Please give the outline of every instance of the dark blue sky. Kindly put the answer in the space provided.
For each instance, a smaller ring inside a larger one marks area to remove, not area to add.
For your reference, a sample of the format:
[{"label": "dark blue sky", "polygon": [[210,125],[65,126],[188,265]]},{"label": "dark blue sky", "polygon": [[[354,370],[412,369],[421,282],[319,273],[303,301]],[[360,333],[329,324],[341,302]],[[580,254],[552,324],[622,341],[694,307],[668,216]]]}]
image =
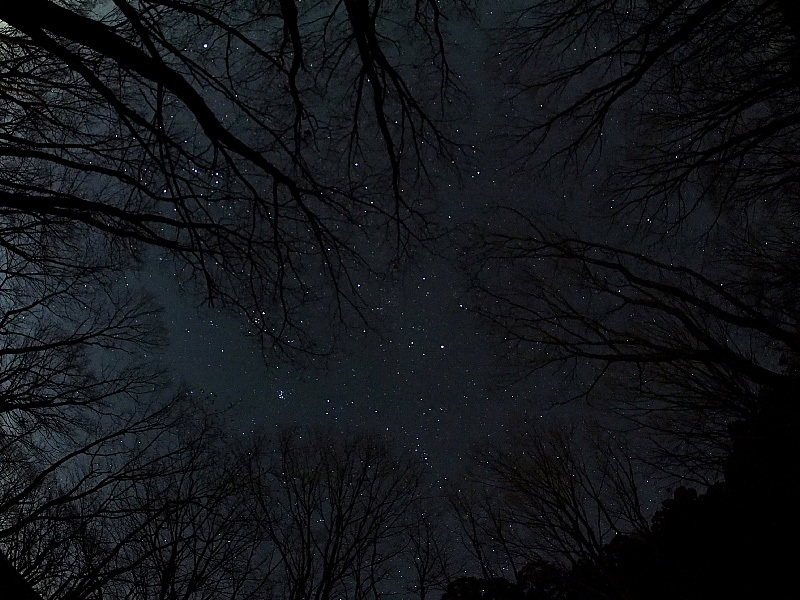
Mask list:
[{"label": "dark blue sky", "polygon": [[[465,309],[469,302],[465,277],[445,257],[429,256],[403,274],[395,286],[381,289],[382,306],[372,312],[376,332],[355,331],[341,340],[333,356],[306,367],[277,362],[266,364],[255,342],[241,333],[242,323],[231,315],[197,307],[197,299],[180,295],[169,273],[150,273],[146,285],[165,308],[164,319],[171,340],[163,359],[190,388],[212,394],[225,403],[234,402],[240,422],[232,424],[238,432],[289,424],[313,425],[321,424],[344,428],[367,427],[385,430],[404,445],[426,453],[434,466],[449,471],[457,466],[472,440],[498,432],[513,411],[541,409],[545,402],[537,402],[538,387],[535,381],[507,388],[496,374],[495,350],[485,328]],[[476,202],[484,202],[486,186],[473,186]]]},{"label": "dark blue sky", "polygon": [[[169,272],[146,273],[146,286],[166,309],[164,316],[171,342],[165,352],[164,361],[187,386],[234,404],[240,421],[231,425],[239,432],[288,424],[369,427],[388,431],[399,443],[425,453],[433,465],[448,472],[456,468],[473,440],[499,432],[514,411],[543,412],[553,387],[533,380],[510,388],[496,374],[495,349],[484,327],[463,307],[469,304],[466,279],[452,263],[454,247],[445,245],[442,251],[415,256],[413,266],[405,266],[395,285],[385,284],[368,294],[379,304],[371,312],[375,334],[356,331],[341,340],[333,356],[302,368],[276,361],[266,365],[257,346],[241,333],[242,323],[233,316],[197,307],[197,298],[181,297]],[[506,116],[497,106],[497,87],[489,82],[489,71],[497,71],[497,65],[487,64],[485,28],[489,23],[485,17],[479,24],[472,22],[451,23],[462,47],[450,57],[470,101],[471,115],[458,126],[461,139],[475,144],[473,158],[459,165],[460,183],[445,173],[432,182],[439,219],[448,227],[482,218],[495,203],[535,202],[541,209],[547,198],[536,194],[523,177],[513,189],[508,173],[501,170],[509,154],[508,141],[500,135]]]}]

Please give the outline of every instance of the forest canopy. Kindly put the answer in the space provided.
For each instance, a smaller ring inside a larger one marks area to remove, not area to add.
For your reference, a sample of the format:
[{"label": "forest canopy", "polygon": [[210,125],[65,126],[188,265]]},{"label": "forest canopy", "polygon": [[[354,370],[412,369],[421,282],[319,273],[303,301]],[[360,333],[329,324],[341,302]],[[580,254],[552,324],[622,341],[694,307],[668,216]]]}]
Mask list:
[{"label": "forest canopy", "polygon": [[[458,0],[28,0],[0,5],[0,579],[15,598],[55,598],[374,600],[390,596],[468,600],[701,597],[776,589],[791,571],[776,539],[794,534],[794,508],[783,481],[796,463],[797,391],[800,347],[798,241],[800,8],[788,0],[523,0],[491,9]],[[456,476],[437,475],[418,446],[363,427],[295,427],[233,435],[226,422],[234,415],[191,386],[172,383],[169,365],[153,358],[169,345],[158,302],[128,282],[149,269],[167,269],[184,293],[237,319],[268,361],[296,362],[329,353],[343,331],[380,329],[382,308],[363,281],[401,280],[401,266],[431,257],[462,275],[466,310],[489,334],[500,380],[533,380],[552,388],[571,417],[547,422],[522,407],[501,434],[475,444]],[[478,160],[497,175],[489,198],[464,182]]]}]

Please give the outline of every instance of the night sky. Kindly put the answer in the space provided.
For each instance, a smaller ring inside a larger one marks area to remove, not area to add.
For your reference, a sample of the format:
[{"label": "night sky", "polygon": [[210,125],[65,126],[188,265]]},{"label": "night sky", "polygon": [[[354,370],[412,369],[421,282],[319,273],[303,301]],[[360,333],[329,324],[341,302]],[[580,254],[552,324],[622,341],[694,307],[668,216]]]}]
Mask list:
[{"label": "night sky", "polygon": [[695,2],[362,0],[162,2],[28,0],[33,8],[0,3],[0,24],[0,313],[0,581],[10,572],[27,588],[52,586],[47,568],[93,598],[107,583],[166,591],[187,564],[187,590],[205,590],[204,557],[209,557],[208,587],[297,598],[377,597],[401,584],[422,598],[589,598],[733,597],[752,578],[756,595],[784,547],[770,539],[796,511],[782,484],[797,458],[800,284],[797,140],[800,135],[800,9],[782,0],[699,0]]},{"label": "night sky", "polygon": [[[321,425],[348,430],[363,427],[385,431],[402,445],[422,453],[443,475],[455,472],[473,441],[501,433],[511,415],[526,413],[545,415],[558,390],[556,382],[540,379],[509,383],[499,373],[494,339],[484,323],[467,311],[471,300],[457,242],[452,238],[416,255],[373,294],[376,306],[371,307],[372,330],[366,333],[358,326],[338,340],[332,355],[300,365],[263,358],[255,342],[242,335],[243,323],[232,314],[210,310],[195,297],[178,294],[175,279],[168,270],[146,270],[143,287],[162,303],[170,342],[162,357],[179,382],[201,394],[212,394],[221,405],[233,403],[240,422],[231,425],[242,433],[287,425]],[[459,49],[449,57],[463,87],[468,108],[455,128],[474,147],[457,174],[432,165],[437,220],[454,232],[462,225],[497,218],[496,206],[533,206],[540,212],[562,211],[564,195],[532,188],[530,175],[510,169],[506,161],[512,146],[504,131],[514,117],[508,105],[500,106],[506,95],[493,79],[503,65],[487,58],[488,30],[499,21],[493,3],[482,4],[480,19],[455,18],[448,24]]]},{"label": "night sky", "polygon": [[[159,261],[149,261],[131,280],[153,295],[164,310],[163,321],[169,341],[160,358],[176,381],[201,396],[210,395],[222,405],[235,404],[233,430],[238,434],[287,424],[324,425],[347,429],[367,427],[386,431],[403,445],[424,454],[433,465],[447,473],[458,467],[472,441],[501,432],[511,416],[521,413],[545,415],[553,400],[560,400],[558,382],[541,375],[512,384],[499,373],[496,339],[468,309],[473,300],[456,238],[446,236],[432,247],[418,249],[397,272],[368,292],[370,331],[357,324],[338,339],[331,355],[299,365],[270,356],[265,359],[255,341],[244,336],[245,320],[234,312],[209,309],[201,296],[179,293],[177,276]],[[497,79],[507,68],[491,51],[490,32],[509,12],[526,3],[479,3],[475,16],[454,15],[446,25],[456,48],[448,57],[463,89],[464,110],[456,109],[460,121],[447,124],[471,150],[452,167],[430,162],[431,181],[426,189],[440,224],[454,232],[464,225],[504,226],[496,206],[512,206],[532,214],[556,214],[578,230],[587,223],[577,216],[588,209],[588,195],[574,179],[538,182],[529,168],[509,165],[510,158],[521,151],[508,136],[509,127],[520,125],[530,114],[516,114],[507,89]],[[318,337],[329,337],[323,322]],[[523,112],[532,109],[522,97]]]},{"label": "night sky", "polygon": [[[397,283],[380,288],[381,305],[372,311],[373,331],[354,330],[339,340],[332,355],[301,365],[278,361],[266,364],[256,343],[242,334],[242,324],[234,316],[198,306],[197,298],[179,294],[169,272],[147,272],[145,288],[165,307],[164,319],[171,340],[163,359],[188,388],[215,395],[221,404],[234,403],[241,421],[233,426],[242,431],[285,425],[321,425],[348,430],[363,427],[385,431],[402,444],[424,454],[434,467],[448,473],[457,468],[472,441],[501,432],[511,414],[528,411],[544,413],[553,395],[553,383],[530,380],[508,385],[499,374],[493,338],[483,322],[468,311],[470,300],[467,277],[454,262],[454,251],[448,248],[442,254],[428,254],[399,276]],[[448,187],[440,201],[443,208],[466,219],[483,212],[497,196],[499,174],[491,166],[458,192]]]}]

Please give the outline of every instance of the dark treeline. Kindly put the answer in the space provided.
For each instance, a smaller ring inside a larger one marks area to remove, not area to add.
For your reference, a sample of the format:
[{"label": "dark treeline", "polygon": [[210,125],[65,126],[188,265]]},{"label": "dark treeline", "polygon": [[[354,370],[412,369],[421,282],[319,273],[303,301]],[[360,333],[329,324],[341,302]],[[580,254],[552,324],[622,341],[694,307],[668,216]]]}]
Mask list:
[{"label": "dark treeline", "polygon": [[677,486],[656,511],[648,525],[637,530],[618,531],[593,554],[566,561],[540,555],[521,565],[514,578],[490,575],[459,577],[448,584],[442,600],[513,600],[689,598],[706,598],[778,595],[788,583],[793,566],[792,552],[787,550],[798,530],[790,479],[800,452],[800,444],[797,439],[798,411],[793,401],[795,396],[770,392],[764,399],[764,408],[750,419],[733,423],[730,429],[732,448],[725,460],[722,480],[699,491],[692,487]]},{"label": "dark treeline", "polygon": [[[571,444],[562,429],[549,431],[524,422],[527,440],[509,436],[490,449],[504,455],[487,466],[487,447],[476,450],[468,473],[454,482],[440,482],[418,454],[400,449],[398,441],[376,434],[288,428],[274,435],[231,440],[214,416],[197,409],[197,398],[176,399],[174,408],[182,415],[168,427],[177,437],[160,441],[152,422],[137,432],[148,445],[83,452],[96,465],[75,465],[42,487],[20,453],[15,464],[4,454],[4,477],[14,474],[16,489],[2,488],[6,507],[15,490],[28,496],[3,514],[2,573],[7,598],[295,598],[409,598],[453,600],[507,600],[701,598],[778,593],[791,576],[793,556],[787,543],[798,531],[790,479],[800,452],[797,409],[775,390],[764,395],[763,409],[751,419],[730,424],[732,446],[719,481],[701,489],[675,483],[663,492],[661,505],[637,497],[637,483],[624,454],[609,455],[608,440]],[[592,444],[603,456],[585,452]]]}]

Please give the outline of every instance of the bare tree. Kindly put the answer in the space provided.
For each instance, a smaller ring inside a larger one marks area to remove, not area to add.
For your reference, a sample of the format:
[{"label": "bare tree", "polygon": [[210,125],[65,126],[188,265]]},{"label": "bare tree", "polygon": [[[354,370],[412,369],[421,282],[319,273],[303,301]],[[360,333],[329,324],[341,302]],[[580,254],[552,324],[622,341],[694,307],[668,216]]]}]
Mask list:
[{"label": "bare tree", "polygon": [[111,589],[120,597],[169,600],[181,598],[188,600],[217,598],[244,599],[263,597],[266,581],[263,575],[264,558],[258,553],[262,542],[255,534],[250,516],[239,500],[246,475],[245,466],[232,461],[234,449],[216,416],[210,417],[197,412],[196,422],[181,425],[177,434],[179,439],[167,469],[157,470],[125,500],[130,515],[114,534],[114,546],[119,552],[119,558],[95,568],[103,585],[104,595]]},{"label": "bare tree", "polygon": [[231,469],[230,448],[215,421],[217,417],[197,407],[197,401],[187,395],[136,420],[116,423],[116,429],[107,426],[68,449],[63,442],[43,461],[34,461],[15,444],[4,448],[3,486],[0,490],[0,543],[3,549],[4,578],[14,576],[45,598],[81,599],[106,598],[135,598],[150,599],[251,598],[263,591],[257,539],[237,498],[243,474]]},{"label": "bare tree", "polygon": [[588,434],[577,429],[545,429],[523,419],[499,442],[480,446],[471,459],[470,468],[457,488],[452,490],[451,501],[461,524],[461,533],[468,550],[479,565],[485,580],[508,576],[514,581],[522,581],[532,565],[553,564],[571,567],[581,564],[601,565],[604,546],[617,534],[648,531],[646,509],[639,495],[639,477],[634,461],[622,442],[609,435]]},{"label": "bare tree", "polygon": [[[717,0],[638,2],[533,0],[521,11],[501,34],[499,41],[519,92],[520,107],[534,113],[522,130],[526,160],[538,160],[539,149],[547,156],[576,159],[579,164],[591,156],[602,160],[610,176],[600,201],[603,212],[632,213],[642,229],[661,234],[681,224],[696,210],[702,226],[711,227],[721,215],[762,219],[796,217],[798,160],[795,149],[800,116],[793,100],[800,84],[800,21],[793,3],[780,0]],[[599,153],[603,147],[610,148],[614,156]]]},{"label": "bare tree", "polygon": [[407,593],[413,594],[421,600],[425,600],[433,593],[445,590],[447,585],[454,578],[457,571],[456,542],[450,522],[452,516],[446,509],[424,508],[419,514],[409,515],[409,524],[407,528],[408,543],[403,556],[402,562],[409,565],[412,576],[408,578],[408,584],[404,586]]},{"label": "bare tree", "polygon": [[800,348],[795,311],[777,300],[753,298],[749,282],[736,280],[735,265],[727,267],[734,277],[722,278],[724,264],[715,277],[676,262],[661,261],[623,247],[591,242],[544,229],[518,213],[514,214],[522,225],[516,233],[480,234],[480,249],[475,251],[477,301],[471,309],[491,322],[498,333],[511,370],[522,376],[547,367],[567,375],[576,395],[619,409],[637,427],[646,426],[657,445],[656,451],[672,466],[697,475],[709,467],[719,474],[729,441],[728,424],[756,412],[764,389],[790,390],[797,382],[796,357]]},{"label": "bare tree", "polygon": [[[5,115],[0,123],[0,215],[18,222],[22,232],[41,226],[93,236],[117,251],[116,259],[151,248],[176,260],[174,270],[208,299],[243,313],[265,346],[310,350],[316,340],[305,338],[297,305],[322,299],[339,315],[363,308],[354,277],[368,274],[430,233],[416,193],[434,155],[455,151],[431,107],[444,105],[455,86],[448,66],[441,3],[424,0],[389,2],[348,1],[342,3],[229,0],[197,3],[182,0],[93,2],[37,0],[0,8],[0,89]],[[35,256],[38,251],[16,247],[10,250]],[[396,248],[384,248],[388,233]]]},{"label": "bare tree", "polygon": [[250,475],[252,520],[263,540],[274,553],[270,576],[278,596],[296,600],[312,598],[316,600],[377,598],[399,584],[396,579],[401,570],[398,562],[408,542],[407,528],[417,520],[423,493],[423,464],[393,449],[384,440],[370,435],[338,436],[331,434],[287,431],[274,444],[253,450]]},{"label": "bare tree", "polygon": [[554,2],[547,0],[530,2],[497,34],[519,111],[531,116],[517,128],[523,161],[553,176],[568,163],[593,180],[586,212],[559,223],[531,213],[509,212],[504,225],[471,231],[469,263],[477,294],[473,309],[497,328],[507,363],[518,377],[543,369],[564,374],[575,395],[594,400],[602,398],[652,435],[659,464],[706,481],[718,477],[730,442],[728,424],[756,412],[765,390],[786,390],[797,384],[796,356],[800,348],[797,319],[797,108],[792,99],[798,90],[798,14],[792,3],[775,0],[699,0],[695,2]]},{"label": "bare tree", "polygon": [[[161,342],[152,302],[126,289],[125,271],[139,260],[168,259],[186,286],[243,315],[265,348],[315,352],[326,342],[305,338],[300,305],[319,300],[340,318],[363,311],[357,276],[367,276],[432,232],[418,196],[430,159],[455,150],[431,107],[444,105],[454,88],[445,53],[446,41],[440,2],[252,2],[248,0],[107,2],[35,0],[32,4],[0,7],[0,439],[3,457],[10,457],[0,491],[3,548],[11,558],[1,563],[46,593],[87,597],[101,593],[153,593],[125,576],[150,570],[161,578],[160,594],[213,595],[212,581],[222,581],[206,553],[218,542],[198,524],[235,536],[217,516],[234,509],[210,492],[195,502],[182,491],[204,488],[189,465],[177,472],[163,466],[177,449],[139,451],[137,436],[162,439],[177,422],[157,408],[164,379],[146,355]],[[163,486],[170,476],[179,496],[158,506],[144,479]],[[134,537],[166,533],[175,536],[170,545],[135,545]],[[62,522],[73,528],[49,530],[48,524]]]},{"label": "bare tree", "polygon": [[174,423],[175,416],[169,406],[153,410],[128,406],[124,411],[120,406],[116,417],[110,414],[98,416],[87,410],[80,413],[85,422],[82,430],[75,426],[67,432],[54,432],[41,424],[24,432],[18,430],[2,437],[3,475],[0,491],[0,540],[8,559],[6,566],[11,566],[45,597],[66,597],[77,584],[85,587],[85,579],[93,561],[103,555],[104,540],[94,535],[113,521],[122,516],[121,505],[135,487],[155,474],[157,467],[167,470],[171,452],[154,452]]},{"label": "bare tree", "polygon": [[18,564],[19,571],[9,570],[2,578],[21,577],[34,586],[57,590],[58,582],[78,559],[67,543],[71,534],[78,535],[84,518],[90,519],[92,513],[81,513],[79,505],[114,490],[126,488],[122,480],[137,476],[138,469],[121,469],[122,443],[134,444],[133,437],[155,435],[170,421],[169,410],[159,408],[165,380],[157,366],[145,357],[161,340],[153,319],[157,313],[146,298],[136,298],[116,284],[105,261],[110,257],[92,248],[93,238],[74,236],[67,229],[55,230],[46,222],[33,224],[30,219],[10,218],[0,221],[4,249],[0,250],[0,450],[3,462],[0,490],[0,536],[4,551],[12,552],[1,563],[8,570]]}]

